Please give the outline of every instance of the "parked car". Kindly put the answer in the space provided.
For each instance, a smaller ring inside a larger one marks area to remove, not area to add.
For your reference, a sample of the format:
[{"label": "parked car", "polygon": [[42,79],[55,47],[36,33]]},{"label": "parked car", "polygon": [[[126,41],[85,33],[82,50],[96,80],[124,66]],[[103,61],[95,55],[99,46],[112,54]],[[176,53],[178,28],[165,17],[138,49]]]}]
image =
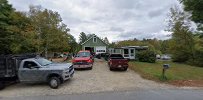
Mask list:
[{"label": "parked car", "polygon": [[127,59],[123,59],[125,58],[120,54],[110,54],[108,60],[109,69],[112,70],[118,69],[126,71],[128,68],[128,60]]},{"label": "parked car", "polygon": [[94,57],[91,55],[90,51],[79,51],[74,58],[73,57],[72,63],[75,69],[90,69],[90,71],[93,67]]},{"label": "parked car", "polygon": [[97,54],[94,56],[98,59],[101,59],[101,54]]},{"label": "parked car", "polygon": [[1,57],[1,61],[0,65],[1,69],[0,77],[1,81],[0,82],[1,88],[5,88],[4,87],[7,83],[14,82],[18,81],[24,83],[40,83],[44,82],[48,83],[51,88],[56,89],[57,89],[60,84],[69,79],[72,77],[73,77],[74,71],[73,65],[70,63],[55,63],[43,58],[39,57],[32,58],[18,59],[15,57]]},{"label": "parked car", "polygon": [[172,58],[168,55],[162,55],[161,58],[163,60],[170,60]]},{"label": "parked car", "polygon": [[156,59],[161,59],[161,55],[157,54],[156,57]]}]

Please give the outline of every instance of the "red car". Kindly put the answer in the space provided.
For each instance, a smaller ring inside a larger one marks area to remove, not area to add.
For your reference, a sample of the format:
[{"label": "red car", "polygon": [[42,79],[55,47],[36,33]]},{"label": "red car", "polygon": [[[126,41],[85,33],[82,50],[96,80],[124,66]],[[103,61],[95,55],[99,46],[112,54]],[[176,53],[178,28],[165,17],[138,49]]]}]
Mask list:
[{"label": "red car", "polygon": [[72,61],[73,65],[74,68],[77,69],[90,69],[91,70],[93,66],[93,61],[94,63],[93,57],[90,52],[91,51],[79,51],[75,57],[74,57]]},{"label": "red car", "polygon": [[108,63],[110,70],[120,69],[121,70],[126,71],[128,68],[128,60],[127,59],[123,59],[125,58],[120,54],[111,54],[110,56],[109,54]]}]

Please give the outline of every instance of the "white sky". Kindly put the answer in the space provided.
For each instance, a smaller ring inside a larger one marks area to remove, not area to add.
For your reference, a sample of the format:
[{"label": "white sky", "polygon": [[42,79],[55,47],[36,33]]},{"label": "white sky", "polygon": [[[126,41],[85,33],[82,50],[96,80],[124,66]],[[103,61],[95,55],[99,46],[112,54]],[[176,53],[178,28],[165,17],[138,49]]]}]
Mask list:
[{"label": "white sky", "polygon": [[44,8],[59,12],[62,18],[64,23],[70,28],[70,32],[78,41],[78,36],[80,32],[90,33],[94,33],[100,37],[107,37],[110,42],[136,38],[138,39],[149,38],[167,39],[170,33],[165,31],[167,24],[166,20],[170,8],[178,4],[178,0],[8,0],[10,4],[12,4],[15,9],[19,11],[28,11],[30,5],[40,5]]}]

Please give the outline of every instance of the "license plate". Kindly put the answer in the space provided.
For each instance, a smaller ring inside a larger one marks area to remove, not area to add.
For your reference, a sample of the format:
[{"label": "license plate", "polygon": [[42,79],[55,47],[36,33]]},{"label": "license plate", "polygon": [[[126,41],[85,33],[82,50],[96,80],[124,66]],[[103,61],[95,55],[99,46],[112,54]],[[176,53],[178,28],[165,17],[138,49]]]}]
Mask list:
[{"label": "license plate", "polygon": [[123,66],[119,65],[118,68],[119,66],[119,68]]}]

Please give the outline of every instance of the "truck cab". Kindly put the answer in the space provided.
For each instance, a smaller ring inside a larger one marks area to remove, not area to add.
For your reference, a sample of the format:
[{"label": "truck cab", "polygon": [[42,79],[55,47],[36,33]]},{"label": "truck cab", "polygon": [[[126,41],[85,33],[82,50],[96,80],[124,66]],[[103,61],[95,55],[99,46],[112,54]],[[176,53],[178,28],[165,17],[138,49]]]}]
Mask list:
[{"label": "truck cab", "polygon": [[69,78],[73,77],[74,71],[74,69],[71,63],[55,63],[43,58],[28,58],[30,59],[25,59],[21,61],[18,72],[18,77],[20,82],[27,83],[31,83],[46,82],[48,83],[50,87],[55,89],[59,87],[58,86],[66,80],[71,79]]},{"label": "truck cab", "polygon": [[90,69],[91,70],[93,66],[94,58],[91,54],[90,51],[85,51],[87,50],[83,51],[79,51],[75,57],[73,58],[72,62],[75,69]]}]

